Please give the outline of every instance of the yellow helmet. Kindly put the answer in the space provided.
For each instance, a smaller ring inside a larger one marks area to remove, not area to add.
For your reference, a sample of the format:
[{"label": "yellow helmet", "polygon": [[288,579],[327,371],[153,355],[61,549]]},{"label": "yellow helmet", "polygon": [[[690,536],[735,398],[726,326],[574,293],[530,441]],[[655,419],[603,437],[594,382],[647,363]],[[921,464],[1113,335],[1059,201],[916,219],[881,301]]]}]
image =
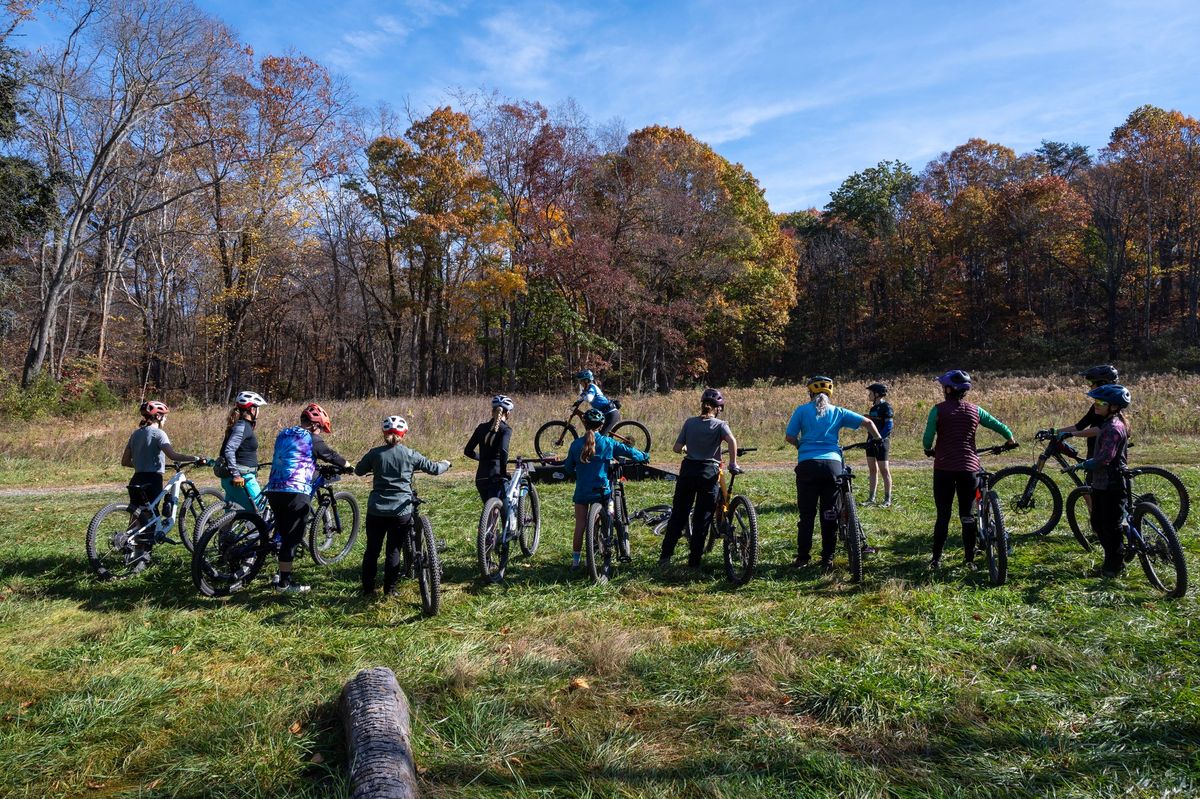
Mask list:
[{"label": "yellow helmet", "polygon": [[810,394],[824,393],[831,397],[834,386],[834,381],[828,377],[819,375],[811,378],[807,384],[807,388]]}]

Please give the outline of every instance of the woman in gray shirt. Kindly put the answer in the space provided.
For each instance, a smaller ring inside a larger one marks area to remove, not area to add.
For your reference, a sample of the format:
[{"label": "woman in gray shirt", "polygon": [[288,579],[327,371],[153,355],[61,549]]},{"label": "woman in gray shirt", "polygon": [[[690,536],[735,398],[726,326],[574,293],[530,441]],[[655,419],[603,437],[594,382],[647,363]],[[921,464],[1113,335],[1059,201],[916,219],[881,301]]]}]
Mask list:
[{"label": "woman in gray shirt", "polygon": [[142,403],[139,410],[142,417],[137,430],[130,436],[122,456],[122,466],[134,469],[134,473],[127,487],[131,503],[136,506],[150,504],[163,489],[167,458],[176,463],[204,460],[196,456],[182,454],[174,450],[166,433],[162,426],[169,411],[168,407],[162,402],[152,400]]},{"label": "woman in gray shirt", "polygon": [[685,454],[676,483],[670,520],[664,534],[659,567],[667,567],[690,515],[692,523],[688,564],[692,569],[701,566],[706,532],[714,512],[719,491],[718,481],[721,447],[723,443],[729,446],[730,472],[736,474],[740,472],[737,462],[737,442],[727,422],[719,418],[724,406],[723,396],[719,390],[708,388],[701,395],[701,415],[685,420],[673,448],[676,453]]}]

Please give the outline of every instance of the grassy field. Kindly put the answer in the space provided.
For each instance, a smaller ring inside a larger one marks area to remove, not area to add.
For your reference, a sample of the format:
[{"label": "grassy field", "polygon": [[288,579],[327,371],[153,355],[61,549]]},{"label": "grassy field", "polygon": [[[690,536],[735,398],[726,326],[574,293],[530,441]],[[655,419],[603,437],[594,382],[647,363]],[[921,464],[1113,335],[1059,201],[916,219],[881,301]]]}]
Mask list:
[{"label": "grassy field", "polygon": [[[89,414],[74,420],[54,419],[8,426],[0,437],[0,486],[48,486],[123,481],[129,474],[119,466],[119,456],[138,418],[134,406],[124,413]],[[329,443],[348,457],[356,458],[378,442],[378,423],[384,416],[400,412],[412,426],[409,442],[432,457],[462,460],[461,449],[474,426],[491,414],[486,396],[326,402],[335,422]],[[1132,459],[1139,463],[1200,463],[1200,375],[1146,375],[1129,381],[1135,400],[1131,415],[1136,444]],[[971,398],[1013,427],[1019,440],[1030,446],[1034,432],[1042,427],[1073,425],[1088,407],[1080,379],[1071,376],[995,377],[981,375]],[[727,389],[727,416],[743,446],[759,447],[758,461],[788,462],[794,455],[783,442],[783,430],[794,406],[807,395],[794,385]],[[940,399],[940,389],[926,376],[907,376],[890,380],[897,420],[892,457],[899,459],[922,460],[920,437],[931,405]],[[669,448],[684,417],[696,413],[697,391],[624,398],[624,416],[644,422],[652,432],[656,462],[671,463]],[[224,432],[226,407],[179,407],[169,416],[167,428],[176,447],[185,452],[215,456]],[[543,421],[565,417],[572,396],[565,389],[562,395],[529,395],[516,397],[514,452],[533,454],[533,434]],[[283,403],[265,408],[260,421],[260,456],[267,457],[276,431],[294,423],[302,403]],[[862,383],[849,383],[837,389],[835,401],[862,412],[868,405]],[[1023,452],[1016,460],[1033,460],[1034,452]]]},{"label": "grassy field", "polygon": [[[87,575],[82,531],[106,495],[6,498],[0,528],[0,789],[4,797],[343,796],[348,790],[335,706],[341,684],[364,666],[392,667],[414,704],[414,748],[426,795],[438,797],[1162,797],[1200,794],[1200,626],[1194,594],[1173,602],[1153,594],[1135,566],[1118,582],[1085,578],[1097,557],[1080,551],[1064,528],[1043,540],[1018,542],[1003,589],[958,566],[926,573],[932,512],[927,469],[897,471],[898,508],[863,510],[867,532],[880,549],[861,588],[812,570],[791,571],[795,518],[790,475],[780,470],[751,472],[740,483],[759,507],[764,549],[759,577],[740,591],[728,590],[711,555],[704,575],[656,570],[658,540],[643,526],[634,531],[635,564],[611,585],[597,588],[569,573],[569,488],[545,488],[543,547],[531,562],[517,564],[507,585],[485,585],[474,579],[473,531],[480,507],[469,479],[422,479],[437,534],[447,539],[443,612],[422,619],[411,580],[397,600],[362,600],[356,596],[357,562],[325,569],[303,560],[297,569],[314,591],[302,596],[277,597],[261,584],[227,601],[203,600],[191,588],[181,548],[166,548],[149,574],[122,584],[97,584]],[[670,483],[631,484],[631,508],[667,499]],[[1198,546],[1190,528],[1183,535],[1194,568]],[[1200,472],[1188,467],[1184,478],[1194,491]]]}]

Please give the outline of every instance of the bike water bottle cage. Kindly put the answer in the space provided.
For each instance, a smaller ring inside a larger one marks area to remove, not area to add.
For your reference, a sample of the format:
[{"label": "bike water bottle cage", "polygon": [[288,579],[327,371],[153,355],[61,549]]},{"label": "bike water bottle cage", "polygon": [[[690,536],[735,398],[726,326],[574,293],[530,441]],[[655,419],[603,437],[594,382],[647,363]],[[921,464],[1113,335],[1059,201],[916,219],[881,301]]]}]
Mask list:
[{"label": "bike water bottle cage", "polygon": [[1083,377],[1087,380],[1095,387],[1117,383],[1119,378],[1117,369],[1109,363],[1092,367],[1079,373],[1079,376]]},{"label": "bike water bottle cage", "polygon": [[970,374],[962,370],[951,370],[939,376],[937,380],[941,385],[953,389],[969,390],[972,386],[972,380]]},{"label": "bike water bottle cage", "polygon": [[810,378],[807,384],[807,388],[810,394],[814,395],[820,393],[824,393],[831,398],[834,385],[834,381],[828,377],[819,375]]},{"label": "bike water bottle cage", "polygon": [[1118,384],[1107,384],[1092,389],[1086,395],[1099,403],[1103,403],[1119,410],[1128,407],[1132,403],[1131,395],[1127,388]]}]

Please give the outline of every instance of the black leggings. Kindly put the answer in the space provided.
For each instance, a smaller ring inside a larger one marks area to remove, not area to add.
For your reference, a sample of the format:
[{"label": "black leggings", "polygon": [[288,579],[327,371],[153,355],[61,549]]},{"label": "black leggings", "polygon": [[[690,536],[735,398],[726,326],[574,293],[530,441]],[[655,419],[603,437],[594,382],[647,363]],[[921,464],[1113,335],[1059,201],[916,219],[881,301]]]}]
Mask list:
[{"label": "black leggings", "polygon": [[1108,490],[1097,490],[1093,488],[1090,520],[1092,529],[1100,542],[1104,550],[1103,569],[1120,573],[1124,566],[1124,536],[1121,527],[1121,522],[1125,512],[1125,493],[1122,489]]},{"label": "black leggings", "polygon": [[[273,491],[265,493],[275,519],[274,532],[280,536],[281,544],[279,559],[281,571],[289,571],[297,548],[303,541],[310,508],[311,496],[306,493]],[[283,568],[286,563],[288,568]]]},{"label": "black leggings", "polygon": [[834,507],[837,491],[837,478],[842,472],[842,463],[838,460],[810,459],[799,462],[795,468],[796,491],[799,516],[797,527],[797,556],[802,561],[810,559],[817,506],[821,510],[822,560],[831,560],[837,546],[837,520]]},{"label": "black leggings", "polygon": [[686,459],[681,465],[680,474],[675,486],[671,516],[664,534],[661,555],[663,559],[671,558],[690,515],[692,524],[688,564],[692,568],[701,566],[706,538],[716,505],[719,490],[717,464]]},{"label": "black leggings", "polygon": [[933,490],[936,512],[932,558],[940,561],[947,538],[953,501],[957,493],[965,559],[973,560],[977,535],[977,520],[974,514],[974,503],[978,482],[977,473],[970,471],[952,471],[935,469],[933,475]]},{"label": "black leggings", "polygon": [[502,497],[504,488],[505,477],[476,477],[475,484],[478,492],[482,501],[486,503],[488,499]]},{"label": "black leggings", "polygon": [[605,435],[609,434],[613,428],[621,419],[620,413],[618,409],[614,408],[605,413],[605,420],[599,432]]},{"label": "black leggings", "polygon": [[362,572],[362,588],[366,593],[374,590],[377,573],[379,556],[386,538],[386,551],[384,575],[384,589],[385,593],[393,590],[401,572],[402,554],[407,554],[405,543],[412,531],[413,521],[411,512],[400,516],[391,515],[387,516],[367,515],[365,526],[367,541],[363,559]]}]

